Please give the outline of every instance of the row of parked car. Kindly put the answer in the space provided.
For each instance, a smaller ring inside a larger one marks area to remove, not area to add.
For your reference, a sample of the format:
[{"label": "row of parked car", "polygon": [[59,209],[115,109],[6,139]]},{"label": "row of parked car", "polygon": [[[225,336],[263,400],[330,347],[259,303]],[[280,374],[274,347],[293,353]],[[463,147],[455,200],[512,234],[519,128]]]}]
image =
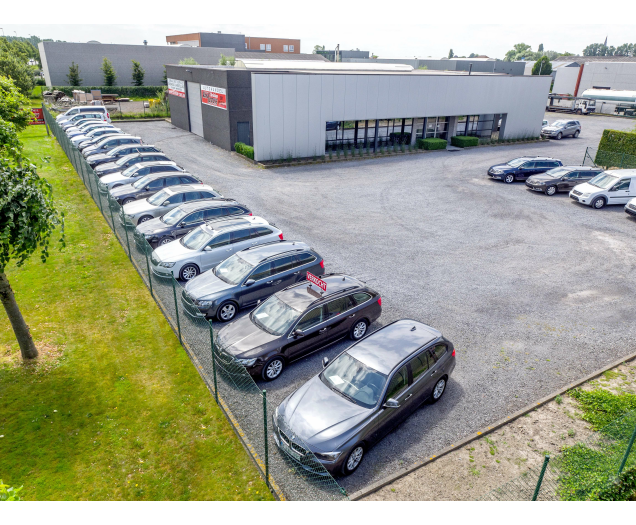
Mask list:
[{"label": "row of parked car", "polygon": [[[434,403],[442,397],[455,364],[455,347],[439,331],[417,321],[402,319],[369,334],[369,328],[382,314],[382,300],[380,294],[360,280],[344,274],[326,274],[324,258],[305,242],[286,240],[277,226],[256,215],[244,204],[225,197],[168,158],[161,150],[113,126],[103,107],[93,113],[88,108],[73,108],[57,119],[99,177],[99,190],[121,205],[119,219],[124,227],[133,228],[135,244],[145,251],[148,242],[153,249],[150,259],[152,273],[159,277],[174,277],[185,282],[181,300],[187,314],[230,323],[217,332],[215,344],[220,370],[231,375],[233,366],[242,365],[251,375],[266,381],[277,379],[290,364],[347,337],[355,342],[331,362],[323,357],[323,370],[284,400],[273,415],[274,438],[281,450],[303,468],[313,469],[313,455],[332,474],[349,474],[357,469],[369,447],[387,434],[427,399]],[[256,306],[249,315],[236,319],[239,310]]]}]

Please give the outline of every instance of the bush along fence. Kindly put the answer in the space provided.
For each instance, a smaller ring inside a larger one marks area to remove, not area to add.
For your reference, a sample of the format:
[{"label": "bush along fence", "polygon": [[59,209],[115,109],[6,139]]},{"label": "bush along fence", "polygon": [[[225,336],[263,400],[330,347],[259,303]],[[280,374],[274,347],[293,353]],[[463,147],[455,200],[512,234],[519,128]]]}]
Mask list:
[{"label": "bush along fence", "polygon": [[605,169],[636,169],[636,155],[632,155],[627,153],[616,152],[587,147],[583,162],[584,165],[590,165],[602,167]]},{"label": "bush along fence", "polygon": [[48,87],[47,90],[58,90],[64,92],[66,96],[73,97],[73,90],[79,89],[88,93],[92,90],[101,90],[102,93],[115,93],[122,97],[140,97],[157,98],[158,95],[166,86],[54,86],[52,87]]},{"label": "bush along fence", "polygon": [[486,494],[481,500],[499,501],[552,500],[578,501],[583,500],[622,500],[636,497],[636,453],[634,453],[634,442],[636,438],[636,411],[631,411],[598,430],[585,441],[563,449],[553,457],[546,456],[542,467],[526,471],[519,477]]},{"label": "bush along fence", "polygon": [[128,257],[148,288],[151,295],[163,312],[217,402],[236,431],[272,492],[278,499],[303,500],[348,500],[346,493],[311,452],[304,442],[290,431],[288,435],[304,452],[295,459],[279,451],[273,437],[271,422],[276,407],[268,405],[266,391],[259,388],[244,367],[218,345],[211,323],[203,317],[178,281],[159,277],[153,271],[152,249],[143,236],[136,234],[119,204],[110,198],[110,194],[78,150],[70,141],[45,106],[45,121],[76,170],[109,226],[114,232]]}]

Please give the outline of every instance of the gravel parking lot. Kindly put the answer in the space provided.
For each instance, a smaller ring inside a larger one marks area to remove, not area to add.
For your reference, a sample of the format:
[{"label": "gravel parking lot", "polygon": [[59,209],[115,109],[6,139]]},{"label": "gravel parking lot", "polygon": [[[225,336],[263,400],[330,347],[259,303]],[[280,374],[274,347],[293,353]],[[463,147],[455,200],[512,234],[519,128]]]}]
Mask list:
[{"label": "gravel parking lot", "polygon": [[[583,116],[580,138],[525,145],[480,148],[456,152],[440,151],[419,155],[271,170],[260,170],[168,122],[118,123],[122,128],[159,147],[182,166],[229,197],[235,198],[282,229],[287,239],[306,240],[323,255],[327,272],[346,272],[364,280],[382,294],[384,312],[377,327],[400,318],[414,318],[438,328],[457,346],[457,366],[443,400],[434,406],[424,406],[371,451],[355,475],[339,481],[351,493],[445,447],[472,432],[633,351],[636,338],[636,220],[630,219],[619,206],[596,210],[572,202],[565,193],[550,197],[528,191],[523,183],[509,185],[486,178],[487,167],[523,155],[550,155],[569,164],[581,164],[586,146],[597,146],[603,129],[632,129],[633,120]],[[349,342],[343,342],[290,367],[279,380],[265,385],[270,403],[277,403],[321,369],[321,356],[335,357]],[[545,116],[551,122],[560,116],[549,113]]]}]

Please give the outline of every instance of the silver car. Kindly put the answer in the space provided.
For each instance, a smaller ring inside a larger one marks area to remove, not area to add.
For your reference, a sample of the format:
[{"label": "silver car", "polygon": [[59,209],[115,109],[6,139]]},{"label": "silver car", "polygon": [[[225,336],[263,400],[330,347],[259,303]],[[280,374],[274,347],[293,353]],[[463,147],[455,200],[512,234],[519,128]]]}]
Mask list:
[{"label": "silver car", "polygon": [[100,127],[91,130],[84,133],[82,132],[76,135],[70,135],[69,137],[72,143],[76,146],[84,142],[99,138],[99,137],[110,134],[120,134],[124,132],[119,128],[117,128],[109,124],[107,124]]},{"label": "silver car", "polygon": [[158,247],[153,253],[151,259],[151,268],[154,274],[163,277],[168,277],[172,276],[187,281],[212,268],[237,252],[250,247],[275,241],[283,238],[283,233],[273,225],[269,224],[265,219],[253,216],[244,216],[240,218],[217,219],[206,223],[193,230],[178,241],[172,242]]},{"label": "silver car", "polygon": [[190,202],[207,199],[222,198],[223,196],[209,185],[191,184],[184,184],[165,188],[152,196],[142,200],[137,200],[123,206],[120,211],[119,216],[121,223],[130,227],[144,222],[151,219],[162,216],[174,208],[185,202]]},{"label": "silver car", "polygon": [[274,438],[280,450],[298,466],[320,474],[321,470],[315,459],[333,474],[350,474],[357,469],[369,447],[390,432],[425,401],[437,402],[442,396],[455,365],[455,347],[437,330],[417,321],[403,319],[388,325],[355,343],[330,363],[323,357],[324,370],[287,397],[276,409],[273,416]]},{"label": "silver car", "polygon": [[579,121],[575,120],[558,120],[551,124],[541,129],[541,135],[559,140],[564,137],[578,137],[581,131],[581,125]]},{"label": "silver car", "polygon": [[166,172],[176,172],[183,173],[186,171],[177,165],[174,161],[151,161],[147,162],[142,162],[134,164],[122,171],[109,174],[100,178],[99,185],[100,192],[105,193],[115,188],[132,183],[147,175]]}]

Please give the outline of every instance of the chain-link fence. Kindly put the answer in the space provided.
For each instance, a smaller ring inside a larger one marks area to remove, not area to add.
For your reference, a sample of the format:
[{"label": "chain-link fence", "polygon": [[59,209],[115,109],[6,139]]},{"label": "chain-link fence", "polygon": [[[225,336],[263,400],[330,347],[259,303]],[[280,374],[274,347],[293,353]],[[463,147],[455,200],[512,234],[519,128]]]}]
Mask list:
[{"label": "chain-link fence", "polygon": [[607,169],[636,169],[636,155],[632,155],[624,153],[611,152],[590,147],[587,147],[583,162],[583,165],[592,166],[598,166]]},{"label": "chain-link fence", "polygon": [[174,330],[209,389],[242,440],[274,495],[280,499],[303,500],[347,500],[347,495],[301,439],[288,429],[286,436],[294,443],[289,454],[278,449],[272,433],[272,418],[276,407],[267,405],[266,390],[260,390],[247,370],[231,356],[216,345],[212,325],[200,312],[177,280],[158,276],[153,270],[152,248],[142,235],[135,234],[135,229],[127,220],[121,206],[113,199],[94,171],[45,107],[44,112],[45,122],[63,149],[131,261]]},{"label": "chain-link fence", "polygon": [[541,468],[529,469],[520,476],[489,492],[480,499],[489,501],[558,500],[574,501],[598,499],[599,493],[608,490],[617,480],[622,471],[636,467],[636,455],[633,451],[633,445],[636,438],[636,411],[631,411],[594,433],[586,440],[564,448],[551,458],[547,456]]}]

